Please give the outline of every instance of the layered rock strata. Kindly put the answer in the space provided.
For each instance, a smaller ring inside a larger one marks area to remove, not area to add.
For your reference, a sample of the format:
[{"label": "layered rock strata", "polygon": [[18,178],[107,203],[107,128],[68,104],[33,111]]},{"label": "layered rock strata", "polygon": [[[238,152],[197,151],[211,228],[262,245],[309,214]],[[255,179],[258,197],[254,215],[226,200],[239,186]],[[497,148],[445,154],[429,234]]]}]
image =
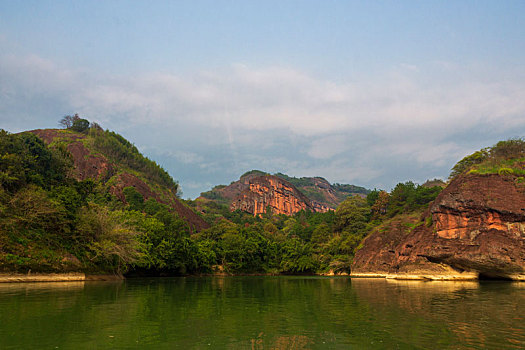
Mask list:
[{"label": "layered rock strata", "polygon": [[449,186],[443,190],[422,217],[403,217],[395,218],[373,233],[364,240],[362,249],[357,252],[352,267],[352,275],[357,276],[381,276],[411,279],[461,279],[498,278],[518,280],[525,280],[525,188],[514,176],[484,175],[462,175],[451,182]]},{"label": "layered rock strata", "polygon": [[247,181],[246,187],[232,200],[230,210],[241,210],[255,215],[264,214],[269,207],[273,214],[279,214],[292,215],[297,212],[302,210],[319,211],[327,211],[328,208],[313,204],[313,203],[290,183],[276,176],[270,175],[265,175],[250,178]]}]

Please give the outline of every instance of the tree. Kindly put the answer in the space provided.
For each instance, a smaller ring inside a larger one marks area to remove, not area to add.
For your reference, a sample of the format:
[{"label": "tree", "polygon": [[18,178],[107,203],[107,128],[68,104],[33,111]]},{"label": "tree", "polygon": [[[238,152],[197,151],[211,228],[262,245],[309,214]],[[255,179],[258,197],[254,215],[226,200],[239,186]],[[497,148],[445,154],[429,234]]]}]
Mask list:
[{"label": "tree", "polygon": [[388,206],[389,200],[389,194],[385,191],[380,191],[377,198],[371,207],[371,211],[372,211],[374,217],[375,217],[386,214]]},{"label": "tree", "polygon": [[95,122],[93,122],[90,124],[90,128],[94,130],[101,131],[103,131],[103,128],[97,123]]},{"label": "tree", "polygon": [[89,129],[90,124],[88,120],[79,118],[73,121],[73,124],[70,129],[79,132],[84,132]]},{"label": "tree", "polygon": [[68,115],[64,116],[59,122],[59,124],[68,129],[72,128],[73,125],[76,120],[80,119],[79,115],[77,113],[73,115],[74,116]]},{"label": "tree", "polygon": [[328,224],[324,222],[322,222],[314,229],[312,234],[311,241],[314,243],[325,243],[329,240],[331,235],[330,228]]},{"label": "tree", "polygon": [[144,198],[142,194],[137,191],[135,187],[131,186],[123,188],[123,192],[126,201],[129,205],[131,210],[135,210],[140,211],[144,210]]},{"label": "tree", "polygon": [[456,164],[452,169],[452,171],[449,177],[451,179],[466,171],[474,165],[481,163],[486,160],[489,156],[489,150],[490,149],[486,148],[479,151],[477,151],[470,155],[465,157]]},{"label": "tree", "polygon": [[370,209],[367,204],[366,200],[358,196],[352,196],[343,201],[336,210],[336,218],[335,227],[336,231],[346,231],[356,233],[366,227],[367,217],[370,212]]}]

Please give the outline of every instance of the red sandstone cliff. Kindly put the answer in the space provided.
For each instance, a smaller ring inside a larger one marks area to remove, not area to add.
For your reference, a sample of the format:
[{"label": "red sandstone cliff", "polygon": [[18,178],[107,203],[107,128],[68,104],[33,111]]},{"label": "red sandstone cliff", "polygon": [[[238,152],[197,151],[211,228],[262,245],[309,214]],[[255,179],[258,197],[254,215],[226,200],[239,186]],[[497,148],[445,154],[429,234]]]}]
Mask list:
[{"label": "red sandstone cliff", "polygon": [[525,186],[514,176],[494,175],[462,175],[453,180],[440,194],[422,217],[397,217],[376,230],[364,240],[362,248],[356,253],[352,268],[353,275],[383,275],[401,278],[430,278],[443,279],[489,277],[505,278],[521,280],[525,279]]},{"label": "red sandstone cliff", "polygon": [[[331,184],[325,179],[321,177],[300,177],[302,178],[291,177],[282,173],[277,173],[272,176],[279,178],[289,186],[293,186],[298,192],[307,197],[307,202],[311,204],[311,210],[319,212],[324,212],[328,210],[335,210],[342,201],[350,196],[356,195],[365,196],[368,190],[359,186],[343,184]],[[210,200],[223,204],[231,205],[232,201],[237,200],[241,193],[249,189],[251,180],[261,176],[270,175],[258,170],[253,170],[242,175],[240,179],[227,186],[217,186],[207,192],[202,193],[198,200],[206,201]]]},{"label": "red sandstone cliff", "polygon": [[290,215],[302,210],[321,211],[323,212],[329,210],[326,207],[316,206],[304,195],[290,183],[276,176],[270,175],[254,176],[247,179],[240,179],[245,183],[244,189],[233,198],[230,206],[231,210],[239,209],[255,215],[261,214],[265,213],[267,208],[271,208],[272,213]]}]

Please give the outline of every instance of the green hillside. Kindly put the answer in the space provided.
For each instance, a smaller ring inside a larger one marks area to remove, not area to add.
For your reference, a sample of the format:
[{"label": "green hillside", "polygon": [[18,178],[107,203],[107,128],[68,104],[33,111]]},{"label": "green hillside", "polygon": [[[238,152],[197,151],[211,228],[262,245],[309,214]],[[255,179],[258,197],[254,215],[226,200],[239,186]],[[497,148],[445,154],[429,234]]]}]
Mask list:
[{"label": "green hillside", "polygon": [[[88,123],[83,129],[69,128],[65,130],[39,130],[17,134],[0,130],[0,271],[49,272],[78,271],[94,273],[108,272],[120,273],[132,270],[186,272],[200,272],[206,257],[193,253],[199,250],[195,242],[188,238],[193,227],[191,220],[202,220],[176,197],[178,185],[162,167],[140,154],[134,145],[116,133],[102,130]],[[128,187],[123,180],[133,180]]]}]

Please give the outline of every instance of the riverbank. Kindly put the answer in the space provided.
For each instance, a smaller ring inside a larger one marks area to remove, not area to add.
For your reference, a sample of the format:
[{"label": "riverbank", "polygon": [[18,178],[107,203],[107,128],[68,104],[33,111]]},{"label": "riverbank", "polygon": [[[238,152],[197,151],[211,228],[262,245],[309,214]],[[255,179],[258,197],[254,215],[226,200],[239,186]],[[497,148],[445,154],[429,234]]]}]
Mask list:
[{"label": "riverbank", "polygon": [[83,273],[70,272],[72,273],[29,273],[25,274],[15,273],[0,273],[0,283],[13,283],[36,282],[59,282],[82,281],[102,281],[121,280],[125,278],[121,275],[115,275],[111,274],[107,275],[87,275]]},{"label": "riverbank", "polygon": [[[42,282],[62,282],[85,281],[102,281],[123,280],[127,278],[146,277],[173,277],[168,275],[151,276],[141,275],[133,275],[126,277],[122,275],[105,274],[97,275],[91,275],[77,272],[63,273],[29,273],[25,274],[17,273],[10,273],[0,273],[0,283],[19,283]],[[213,273],[205,274],[190,275],[188,276],[208,277],[251,276],[284,276],[287,274],[274,273],[270,272],[266,273],[230,273],[223,270],[220,270]],[[334,274],[332,270],[326,273],[304,274],[306,276],[350,276],[346,273],[340,274]]]},{"label": "riverbank", "polygon": [[[123,280],[127,278],[122,275],[116,274],[110,274],[92,275],[81,273],[72,272],[70,273],[29,273],[25,274],[15,273],[0,273],[0,283],[48,282],[97,281],[106,281]],[[325,273],[305,274],[302,276],[323,276],[327,277],[334,276],[344,276],[352,278],[371,278],[401,280],[438,281],[476,281],[480,280],[480,276],[476,273],[472,272],[465,272],[454,274],[396,274],[374,273],[353,273],[349,274],[345,273],[339,274],[335,274],[331,271]],[[212,276],[220,277],[233,276],[289,276],[289,275],[277,273],[228,273],[224,271],[217,271],[216,273],[193,275],[189,276],[207,277]],[[525,282],[525,275],[511,275],[510,280]],[[144,276],[130,276],[130,278],[139,277],[146,277]],[[154,276],[157,277],[170,277],[168,276]]]},{"label": "riverbank", "polygon": [[505,278],[498,276],[480,276],[480,274],[476,272],[469,272],[465,271],[463,272],[459,272],[455,274],[415,274],[401,273],[397,274],[379,273],[353,273],[349,275],[352,278],[380,278],[401,280],[444,281],[477,281],[481,279],[496,279],[518,281],[525,282],[525,275],[519,274],[506,275]]}]

